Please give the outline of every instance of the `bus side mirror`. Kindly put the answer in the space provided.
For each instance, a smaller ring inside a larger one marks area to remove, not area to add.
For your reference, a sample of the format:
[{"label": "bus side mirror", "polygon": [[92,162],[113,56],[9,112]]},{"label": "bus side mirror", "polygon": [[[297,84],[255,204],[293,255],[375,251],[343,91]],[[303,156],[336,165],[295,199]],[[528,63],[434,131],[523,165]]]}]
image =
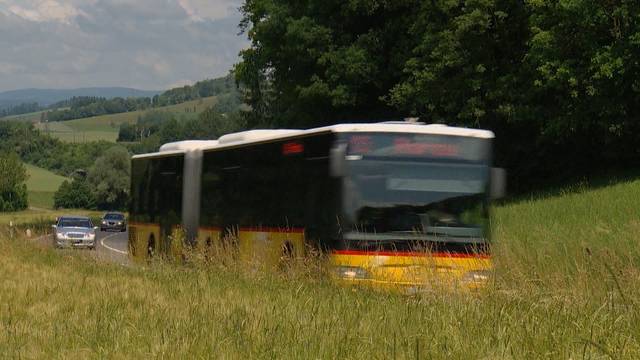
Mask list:
[{"label": "bus side mirror", "polygon": [[337,143],[330,149],[330,176],[335,177],[342,177],[346,175],[346,161],[347,145],[344,143]]},{"label": "bus side mirror", "polygon": [[490,195],[491,199],[498,199],[503,198],[506,194],[506,173],[505,169],[501,168],[491,168],[490,191]]}]

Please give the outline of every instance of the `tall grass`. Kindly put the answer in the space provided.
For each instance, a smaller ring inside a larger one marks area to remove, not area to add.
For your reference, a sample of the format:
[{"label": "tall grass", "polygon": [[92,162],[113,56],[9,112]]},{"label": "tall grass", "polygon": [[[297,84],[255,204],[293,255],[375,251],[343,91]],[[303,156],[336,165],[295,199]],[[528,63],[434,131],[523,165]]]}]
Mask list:
[{"label": "tall grass", "polygon": [[182,267],[160,262],[134,267],[123,267],[97,261],[81,252],[58,252],[0,234],[0,353],[8,357],[45,358],[335,358],[365,359],[390,358],[425,359],[640,358],[640,281],[638,240],[640,223],[640,182],[631,182],[603,189],[501,206],[494,211],[496,279],[480,292],[433,292],[411,297],[336,286],[304,265],[282,272],[252,271],[232,263],[193,261]]}]

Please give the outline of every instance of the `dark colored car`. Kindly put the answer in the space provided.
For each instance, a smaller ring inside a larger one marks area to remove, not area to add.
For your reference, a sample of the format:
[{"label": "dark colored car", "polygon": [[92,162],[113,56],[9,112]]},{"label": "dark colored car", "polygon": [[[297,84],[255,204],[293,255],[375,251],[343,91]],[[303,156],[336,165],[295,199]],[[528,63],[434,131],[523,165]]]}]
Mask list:
[{"label": "dark colored car", "polygon": [[114,230],[124,232],[127,228],[126,218],[125,218],[124,214],[115,212],[108,212],[110,213],[105,213],[101,220],[100,227],[101,231],[105,231]]},{"label": "dark colored car", "polygon": [[56,224],[52,226],[54,231],[53,233],[54,247],[59,248],[67,247],[70,248],[85,248],[94,249],[96,237],[95,231],[98,227],[94,227],[91,221],[88,217],[70,216],[63,216],[58,219]]}]

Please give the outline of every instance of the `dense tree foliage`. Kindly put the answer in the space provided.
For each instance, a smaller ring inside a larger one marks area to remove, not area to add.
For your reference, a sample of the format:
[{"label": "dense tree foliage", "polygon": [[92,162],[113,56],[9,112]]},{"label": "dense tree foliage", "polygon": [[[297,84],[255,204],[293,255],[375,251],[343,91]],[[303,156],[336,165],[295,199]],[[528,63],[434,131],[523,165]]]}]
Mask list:
[{"label": "dense tree foliage", "polygon": [[244,17],[241,26],[251,41],[251,47],[242,52],[242,60],[235,68],[236,79],[244,86],[245,101],[251,106],[250,124],[254,126],[305,127],[347,121],[374,121],[388,117],[419,116],[423,121],[492,129],[497,133],[497,163],[509,168],[516,187],[524,189],[572,176],[579,176],[611,167],[623,168],[640,163],[640,149],[634,142],[640,128],[637,109],[639,103],[640,2],[627,0],[607,1],[582,0],[517,2],[502,0],[429,1],[402,0],[393,2],[377,0],[333,1],[306,0],[295,2],[276,0],[246,0],[242,8]]},{"label": "dense tree foliage", "polygon": [[56,104],[56,108],[60,107],[61,109],[57,109],[47,112],[46,117],[48,121],[62,121],[102,115],[113,114],[148,109],[151,105],[151,98],[122,98],[118,97],[110,99],[93,97],[74,97],[70,99]]},{"label": "dense tree foliage", "polygon": [[27,176],[26,170],[19,157],[15,153],[0,152],[0,177],[0,211],[4,212],[11,211],[17,211],[26,209],[28,204],[26,184]]},{"label": "dense tree foliage", "polygon": [[242,130],[246,128],[246,120],[237,109],[238,104],[231,105],[224,100],[195,117],[181,118],[172,113],[151,111],[140,117],[135,124],[121,124],[118,141],[133,142],[127,146],[134,153],[156,152],[162,144],[175,141],[188,140],[205,140],[216,139],[225,134]]},{"label": "dense tree foliage", "polygon": [[119,133],[117,141],[124,142],[138,142],[158,132],[162,124],[174,119],[176,115],[168,112],[156,111],[150,111],[140,116],[139,116],[135,124],[123,123],[120,126]]},{"label": "dense tree foliage", "polygon": [[223,94],[234,95],[234,96],[238,94],[236,83],[232,74],[230,74],[225,77],[214,79],[210,79],[197,82],[193,85],[189,86],[189,85],[168,90],[161,94],[154,97],[152,102],[154,106],[164,106],[183,103],[184,102],[206,97],[222,95]]},{"label": "dense tree foliage", "polygon": [[95,163],[90,169],[88,173],[87,180],[91,186],[97,208],[103,210],[125,209],[128,203],[129,194],[130,172],[130,156],[126,148],[120,146],[116,146],[109,149],[97,159]]},{"label": "dense tree foliage", "polygon": [[75,208],[109,210],[125,210],[128,201],[130,174],[130,155],[126,148],[113,145],[97,157],[94,164],[90,167],[86,176],[81,174],[75,174],[72,182],[64,181],[54,196],[54,208]]},{"label": "dense tree foliage", "polygon": [[35,112],[42,110],[42,107],[39,106],[39,104],[34,102],[35,103],[25,103],[8,107],[0,110],[0,118],[3,117],[8,116],[25,114]]},{"label": "dense tree foliage", "polygon": [[260,126],[307,127],[342,121],[382,119],[397,116],[400,112],[380,99],[401,77],[405,61],[410,55],[412,41],[407,35],[415,17],[414,12],[421,2],[416,0],[384,1],[322,1],[314,0],[297,2],[266,0],[247,0],[242,8],[244,19],[242,25],[253,45],[241,53],[243,61],[235,67],[236,78],[245,86],[246,103],[253,109],[251,123]]},{"label": "dense tree foliage", "polygon": [[60,175],[69,176],[79,169],[87,170],[91,167],[97,158],[114,144],[105,141],[76,144],[63,142],[57,139],[44,135],[31,124],[19,122],[0,121],[0,152],[11,152],[16,154],[24,161],[54,172]]},{"label": "dense tree foliage", "polygon": [[[0,122],[0,171],[4,174],[0,181],[0,211],[20,210],[27,207],[27,190],[24,182],[27,176],[22,161],[27,162],[65,176],[75,178],[72,182],[64,182],[54,197],[55,208],[122,208],[127,201],[129,174],[129,154],[125,147],[117,146],[114,150],[114,144],[107,142],[94,142],[79,144],[66,143],[42,134],[29,123],[8,122]],[[88,180],[80,174],[88,173]]]},{"label": "dense tree foliage", "polygon": [[70,182],[66,180],[64,181],[54,195],[54,208],[59,209],[59,208],[74,209],[95,209],[95,196],[89,183],[84,178],[76,177]]}]

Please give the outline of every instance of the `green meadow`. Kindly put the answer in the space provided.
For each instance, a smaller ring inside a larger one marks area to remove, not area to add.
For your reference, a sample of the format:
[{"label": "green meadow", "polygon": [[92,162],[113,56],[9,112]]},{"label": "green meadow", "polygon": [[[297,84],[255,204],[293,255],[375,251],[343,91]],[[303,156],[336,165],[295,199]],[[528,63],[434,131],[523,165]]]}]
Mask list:
[{"label": "green meadow", "polygon": [[0,120],[27,122],[36,123],[41,121],[42,115],[42,114],[47,111],[37,111],[39,112],[35,112],[17,115],[13,115],[0,118]]},{"label": "green meadow", "polygon": [[158,111],[174,113],[178,116],[194,116],[200,113],[216,103],[216,97],[214,96],[168,106],[155,108],[147,110],[99,116],[73,120],[57,122],[40,123],[36,124],[37,128],[46,133],[63,141],[76,143],[102,140],[113,142],[117,141],[120,124],[125,123],[134,124],[139,117],[150,111]]},{"label": "green meadow", "polygon": [[25,163],[25,167],[27,171],[28,177],[26,184],[29,198],[29,206],[36,208],[44,208],[49,209],[53,207],[53,198],[54,194],[58,189],[62,182],[68,179],[41,168]]},{"label": "green meadow", "polygon": [[553,196],[531,198],[496,206],[492,217],[495,276],[486,288],[479,291],[430,291],[413,297],[338,286],[323,277],[322,265],[301,265],[286,272],[257,272],[237,264],[206,263],[194,260],[183,266],[159,262],[130,267],[101,262],[87,252],[54,251],[37,242],[11,237],[4,231],[0,245],[0,353],[10,358],[166,358],[389,359],[640,359],[640,181],[629,181],[598,188],[575,188]]}]

